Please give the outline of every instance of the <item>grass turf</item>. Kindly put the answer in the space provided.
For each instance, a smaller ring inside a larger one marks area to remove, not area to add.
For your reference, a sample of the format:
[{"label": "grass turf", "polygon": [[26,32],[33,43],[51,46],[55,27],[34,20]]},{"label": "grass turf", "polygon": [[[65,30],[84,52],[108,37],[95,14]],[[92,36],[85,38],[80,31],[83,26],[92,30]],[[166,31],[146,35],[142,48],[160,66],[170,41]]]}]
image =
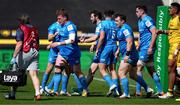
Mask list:
[{"label": "grass turf", "polygon": [[[22,87],[19,87],[16,96],[16,100],[5,100],[3,96],[8,90],[9,88],[5,86],[0,85],[0,105],[6,105],[10,104],[17,105],[35,105],[33,104],[40,105],[64,105],[88,105],[94,104],[97,105],[117,105],[115,104],[122,105],[180,105],[180,102],[175,101],[175,98],[164,100],[153,97],[154,98],[145,98],[145,96],[140,97],[136,97],[132,96],[135,90],[135,82],[131,80],[130,81],[130,87],[131,99],[120,99],[112,97],[106,97],[106,92],[108,91],[108,87],[106,83],[104,81],[94,80],[90,85],[89,89],[91,94],[89,97],[73,96],[69,97],[65,96],[58,96],[52,97],[42,96],[42,100],[38,101],[34,101],[33,98],[34,92],[31,81],[30,80],[28,76],[28,81],[26,86]],[[68,89],[70,92],[72,88],[76,87],[76,85],[72,77],[69,79]],[[150,77],[146,74],[145,73],[146,80],[147,80],[149,85],[152,86],[153,84],[151,79],[149,79]],[[99,74],[99,72],[97,72],[95,76],[97,78],[101,78]],[[42,79],[42,73],[39,74],[40,80]],[[143,93],[144,95],[146,94],[144,93]]]}]

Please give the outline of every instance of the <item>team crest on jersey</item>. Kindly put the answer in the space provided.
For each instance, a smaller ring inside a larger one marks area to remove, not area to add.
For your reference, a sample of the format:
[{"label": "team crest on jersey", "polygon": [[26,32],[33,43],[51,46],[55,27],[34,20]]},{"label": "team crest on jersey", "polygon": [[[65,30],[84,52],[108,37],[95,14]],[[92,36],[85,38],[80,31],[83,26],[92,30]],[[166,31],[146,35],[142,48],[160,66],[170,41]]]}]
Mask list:
[{"label": "team crest on jersey", "polygon": [[149,27],[153,24],[149,21],[145,21],[147,22],[145,23],[147,27]]},{"label": "team crest on jersey", "polygon": [[71,25],[70,24],[67,28],[69,32],[70,31],[73,30],[73,26]]}]

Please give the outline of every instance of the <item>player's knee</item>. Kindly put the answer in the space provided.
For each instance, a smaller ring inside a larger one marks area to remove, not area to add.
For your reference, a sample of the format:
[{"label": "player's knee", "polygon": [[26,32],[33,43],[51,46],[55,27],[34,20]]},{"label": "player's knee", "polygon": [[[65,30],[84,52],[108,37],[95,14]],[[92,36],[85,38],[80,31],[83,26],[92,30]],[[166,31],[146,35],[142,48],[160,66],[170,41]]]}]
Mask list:
[{"label": "player's knee", "polygon": [[125,74],[123,71],[119,71],[118,74],[118,75],[121,79]]},{"label": "player's knee", "polygon": [[95,74],[93,70],[90,68],[89,69],[89,75],[94,75]]}]

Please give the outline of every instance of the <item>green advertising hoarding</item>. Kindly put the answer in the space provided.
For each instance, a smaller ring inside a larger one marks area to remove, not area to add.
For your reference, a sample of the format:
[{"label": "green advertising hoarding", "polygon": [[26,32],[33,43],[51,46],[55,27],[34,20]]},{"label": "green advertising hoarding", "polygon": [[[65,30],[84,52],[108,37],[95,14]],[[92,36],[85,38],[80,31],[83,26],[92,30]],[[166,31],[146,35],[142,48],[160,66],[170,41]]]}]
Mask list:
[{"label": "green advertising hoarding", "polygon": [[[156,42],[156,45],[157,49],[155,55],[155,69],[156,69],[158,74],[160,77],[161,82],[163,89],[164,92],[167,92],[168,86],[168,47],[169,49],[168,37],[167,35],[161,34],[160,36],[159,34]],[[170,18],[169,13],[169,7],[167,6],[159,6],[157,10],[156,23],[156,28],[160,30],[167,30],[168,28],[168,23]]]},{"label": "green advertising hoarding", "polygon": [[[12,57],[13,53],[14,50],[0,50],[0,69],[7,69],[9,67],[10,61]],[[81,51],[81,66],[82,70],[88,70],[88,69],[90,66],[92,59],[94,55],[94,53],[90,53],[87,51]],[[44,71],[46,68],[48,61],[48,57],[49,51],[45,50],[40,50],[39,66],[40,71]]]}]

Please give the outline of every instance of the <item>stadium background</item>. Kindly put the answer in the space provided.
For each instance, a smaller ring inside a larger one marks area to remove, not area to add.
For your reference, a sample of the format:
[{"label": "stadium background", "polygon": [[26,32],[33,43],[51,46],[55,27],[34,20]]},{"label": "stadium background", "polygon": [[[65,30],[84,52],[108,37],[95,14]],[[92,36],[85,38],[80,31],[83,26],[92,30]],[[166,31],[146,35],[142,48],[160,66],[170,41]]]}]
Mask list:
[{"label": "stadium background", "polygon": [[[147,5],[148,9],[148,13],[155,19],[156,11],[156,7],[163,4],[161,0],[60,0],[46,0],[48,1],[40,0],[1,0],[0,3],[0,14],[1,12],[0,21],[0,63],[0,69],[4,69],[8,67],[13,51],[15,44],[16,43],[14,39],[16,32],[16,31],[18,24],[17,18],[20,14],[24,13],[28,13],[31,17],[32,21],[32,24],[36,25],[39,30],[39,33],[41,41],[40,42],[41,44],[40,49],[41,47],[40,54],[40,70],[45,70],[45,66],[47,62],[43,61],[47,61],[48,51],[45,50],[46,45],[48,44],[47,37],[47,29],[49,25],[56,21],[56,17],[55,12],[58,8],[63,8],[67,9],[70,15],[70,19],[77,25],[78,29],[78,35],[80,35],[84,34],[88,36],[92,34],[94,32],[95,26],[90,22],[89,17],[89,12],[94,9],[99,9],[102,13],[106,9],[112,9],[119,13],[124,14],[126,15],[128,19],[128,23],[132,26],[134,31],[137,31],[137,19],[135,13],[135,6],[138,4],[143,4]],[[83,62],[85,58],[88,58],[87,62],[82,64],[82,69],[87,69],[91,61],[93,54],[88,53],[87,51],[89,47],[90,44],[81,44],[82,55],[81,59]]]}]

